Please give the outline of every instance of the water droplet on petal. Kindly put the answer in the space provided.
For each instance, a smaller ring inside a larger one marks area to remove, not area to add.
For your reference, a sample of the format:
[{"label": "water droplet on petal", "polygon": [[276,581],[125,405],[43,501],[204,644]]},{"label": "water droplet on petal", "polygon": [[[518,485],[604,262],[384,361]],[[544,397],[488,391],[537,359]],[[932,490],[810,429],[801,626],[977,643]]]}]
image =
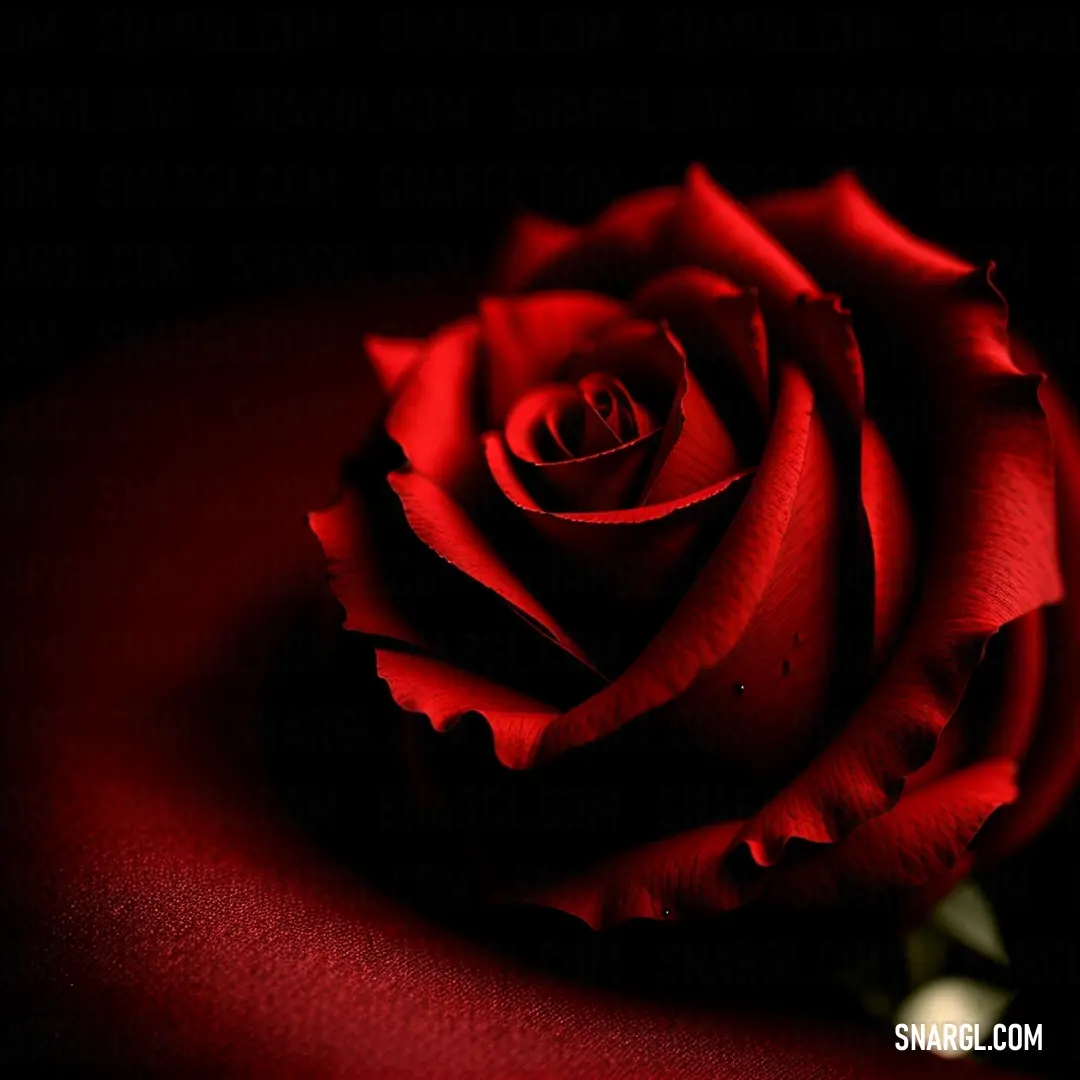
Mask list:
[{"label": "water droplet on petal", "polygon": [[661,916],[666,919],[671,917],[671,912],[670,908],[664,907],[661,912]]},{"label": "water droplet on petal", "polygon": [[805,637],[802,632],[795,632],[793,636],[793,640],[796,645],[800,644],[804,641]]},{"label": "water droplet on petal", "polygon": [[735,683],[733,687],[734,691],[737,695],[742,695],[745,690],[745,685],[741,683]]},{"label": "water droplet on petal", "polygon": [[782,672],[784,676],[789,676],[791,669],[791,665],[789,660],[785,659],[782,664]]}]

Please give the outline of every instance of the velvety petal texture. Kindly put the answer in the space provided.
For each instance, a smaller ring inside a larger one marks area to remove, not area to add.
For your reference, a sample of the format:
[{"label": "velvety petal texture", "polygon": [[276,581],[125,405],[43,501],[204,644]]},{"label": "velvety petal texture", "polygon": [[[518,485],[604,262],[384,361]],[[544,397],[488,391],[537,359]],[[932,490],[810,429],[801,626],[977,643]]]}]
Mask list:
[{"label": "velvety petal texture", "polygon": [[[1080,692],[1049,631],[1075,644],[1076,604],[1046,613],[1068,595],[1080,500],[1076,426],[1032,355],[1010,342],[1005,301],[983,270],[911,235],[844,173],[818,188],[738,202],[696,164],[681,184],[627,196],[587,225],[566,225],[527,215],[514,225],[477,313],[424,340],[367,337],[365,351],[390,401],[384,428],[406,458],[386,476],[410,531],[453,572],[481,587],[586,680],[573,695],[556,679],[525,687],[519,670],[455,663],[443,645],[415,629],[380,574],[370,511],[355,492],[313,517],[349,627],[378,638],[377,668],[400,708],[425,714],[440,732],[471,713],[485,718],[497,760],[511,769],[549,768],[599,746],[635,747],[633,732],[653,731],[716,771],[720,789],[736,778],[756,786],[755,802],[642,843],[630,835],[586,866],[526,890],[525,899],[562,908],[598,928],[635,918],[669,919],[720,912],[755,899],[774,906],[835,905],[899,889],[924,897],[984,856],[1013,849],[1054,812],[1080,767],[1075,711]],[[874,347],[885,336],[890,366],[875,367]]]}]

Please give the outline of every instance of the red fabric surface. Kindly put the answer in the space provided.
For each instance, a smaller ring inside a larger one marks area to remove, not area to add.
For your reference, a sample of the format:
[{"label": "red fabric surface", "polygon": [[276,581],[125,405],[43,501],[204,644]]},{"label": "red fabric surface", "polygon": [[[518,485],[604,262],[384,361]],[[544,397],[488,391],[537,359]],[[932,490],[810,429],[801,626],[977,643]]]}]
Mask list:
[{"label": "red fabric surface", "polygon": [[297,596],[321,597],[334,623],[319,544],[307,527],[306,510],[327,503],[341,450],[355,441],[378,397],[377,381],[361,359],[360,337],[394,306],[387,299],[341,295],[213,321],[142,345],[11,409],[4,417],[8,610],[4,628],[3,680],[10,813],[4,817],[7,880],[18,884],[21,939],[38,950],[44,1001],[62,1036],[83,1032],[82,1042],[143,1072],[272,1076],[757,1077],[778,1080],[983,1074],[984,1069],[894,1051],[886,1038],[739,1012],[717,1014],[634,1000],[539,976],[399,909],[308,847],[271,809],[243,737],[267,663],[267,637],[281,611]]}]

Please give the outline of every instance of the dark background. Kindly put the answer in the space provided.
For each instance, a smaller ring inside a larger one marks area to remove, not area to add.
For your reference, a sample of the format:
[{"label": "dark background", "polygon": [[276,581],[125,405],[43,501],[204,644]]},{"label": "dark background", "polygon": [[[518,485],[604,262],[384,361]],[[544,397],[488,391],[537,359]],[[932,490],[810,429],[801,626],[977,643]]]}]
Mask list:
[{"label": "dark background", "polygon": [[[654,14],[455,8],[432,14],[400,8],[346,15],[296,8],[225,14],[103,10],[76,15],[0,12],[2,161],[0,165],[0,397],[18,396],[146,331],[192,317],[214,317],[247,302],[340,282],[478,278],[511,214],[525,207],[572,221],[587,220],[618,194],[679,179],[688,161],[700,160],[737,196],[819,181],[840,167],[854,166],[868,188],[910,227],[974,260],[995,259],[1013,319],[1072,392],[1080,389],[1076,292],[1080,279],[1080,171],[1071,158],[1080,124],[1080,16],[1067,8],[998,12],[936,7],[926,13],[714,7],[700,11],[661,5]],[[1013,959],[1017,1019],[1044,1023],[1045,1050],[1024,1066],[1048,1072],[1076,1059],[1076,1038],[1054,1015],[1073,1012],[1080,973],[1077,933],[1076,814],[1072,813],[990,884]]]}]

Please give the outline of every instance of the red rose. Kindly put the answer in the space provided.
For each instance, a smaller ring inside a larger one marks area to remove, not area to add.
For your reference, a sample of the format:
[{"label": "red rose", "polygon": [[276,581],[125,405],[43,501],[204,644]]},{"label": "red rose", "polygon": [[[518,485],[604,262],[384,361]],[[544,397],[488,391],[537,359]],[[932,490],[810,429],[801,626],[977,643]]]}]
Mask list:
[{"label": "red rose", "polygon": [[[1063,406],[1032,358],[1007,339],[1005,303],[982,270],[914,237],[886,215],[846,173],[815,190],[784,193],[741,207],[695,165],[683,185],[629,196],[583,228],[529,218],[517,224],[480,311],[422,340],[368,339],[367,352],[389,395],[384,428],[403,456],[391,462],[373,445],[353,463],[338,503],[312,516],[349,628],[373,637],[379,671],[400,708],[426,714],[440,732],[471,712],[487,718],[498,760],[514,770],[538,767],[635,726],[677,735],[707,767],[752,778],[767,794],[744,815],[632,846],[533,890],[531,899],[572,911],[596,927],[635,917],[676,917],[728,909],[757,896],[774,903],[819,903],[892,887],[943,884],[978,852],[1001,853],[1025,839],[1057,806],[1073,780],[1080,743],[1071,733],[1077,699],[1068,667],[1046,666],[1048,605],[1058,604],[1072,578],[1080,507],[1080,448]],[[1054,656],[1079,644],[1076,608],[1054,611]],[[976,704],[961,705],[997,631],[992,679]],[[1016,799],[1021,797],[969,846],[990,814]],[[823,292],[812,272],[845,297]]]}]

